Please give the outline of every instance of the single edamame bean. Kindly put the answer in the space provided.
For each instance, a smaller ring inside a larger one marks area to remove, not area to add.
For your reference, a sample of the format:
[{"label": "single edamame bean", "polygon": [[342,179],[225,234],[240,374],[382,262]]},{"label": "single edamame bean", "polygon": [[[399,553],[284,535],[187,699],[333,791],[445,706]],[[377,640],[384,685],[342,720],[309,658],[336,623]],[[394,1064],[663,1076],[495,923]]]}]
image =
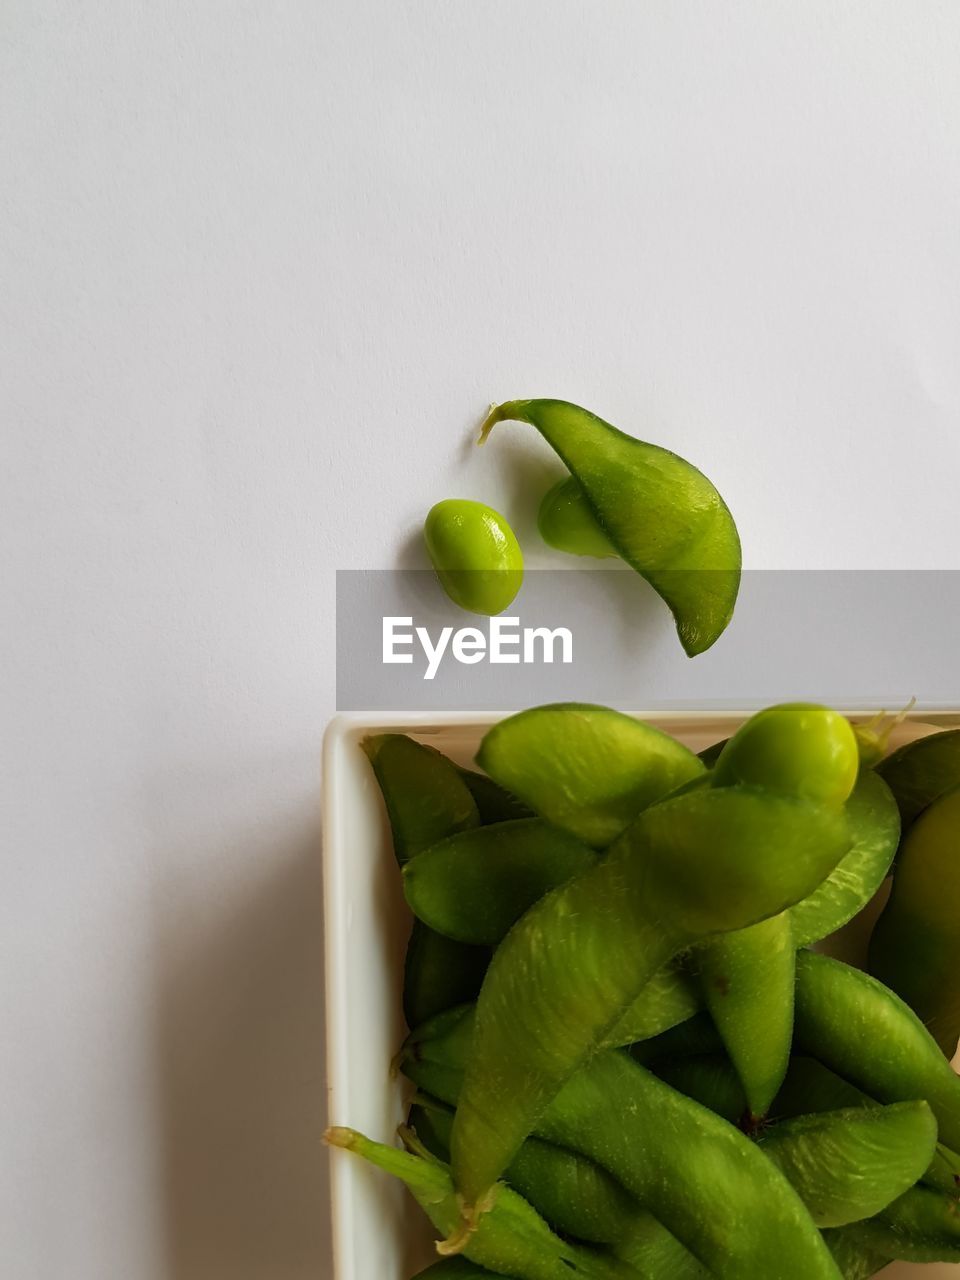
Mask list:
[{"label": "single edamame bean", "polygon": [[556,549],[572,554],[602,558],[616,557],[618,553],[599,524],[580,485],[574,477],[569,476],[556,483],[544,496],[538,512],[538,527],[544,542]]},{"label": "single edamame bean", "polygon": [[[466,1244],[465,1257],[496,1274],[527,1280],[569,1280],[572,1274],[587,1280],[637,1280],[634,1272],[624,1263],[583,1246],[567,1243],[554,1234],[532,1207],[507,1186],[497,1186],[489,1210]],[[335,1128],[326,1131],[327,1144],[351,1152],[403,1181],[439,1232],[449,1235],[459,1223],[459,1207],[448,1168],[440,1162],[374,1142],[351,1129]]]},{"label": "single edamame bean", "polygon": [[700,937],[753,923],[799,900],[828,874],[848,848],[847,826],[840,811],[747,787],[695,790],[646,809],[596,866],[544,897],[519,920],[496,951],[478,1000],[473,1048],[454,1127],[451,1162],[468,1224],[546,1105],[580,1063],[594,1051],[657,970]]},{"label": "single edamame bean", "polygon": [[960,788],[937,799],[920,814],[907,833],[899,851],[891,895],[875,926],[869,949],[870,971],[906,1001],[928,1029],[948,1059],[954,1057],[960,1036]]},{"label": "single edamame bean", "polygon": [[580,841],[539,818],[527,818],[460,832],[424,851],[403,868],[404,892],[409,905],[419,919],[438,932],[462,942],[496,946],[518,918],[547,892],[597,863],[597,855]]},{"label": "single edamame bean", "polygon": [[467,611],[490,616],[499,614],[511,604],[521,587],[523,578],[523,556],[515,534],[503,516],[484,504],[472,500],[450,499],[437,503],[427,515],[424,527],[424,538],[430,558],[442,586],[452,601]]},{"label": "single edamame bean", "polygon": [[924,1099],[936,1115],[941,1143],[954,1151],[960,1149],[960,1081],[919,1019],[900,998],[873,977],[831,958],[806,951],[798,953],[795,1040],[798,1049],[817,1058],[835,1072],[882,1103]]},{"label": "single edamame bean", "polygon": [[542,705],[505,718],[485,733],[476,760],[488,774],[550,822],[594,846],[603,848],[619,836],[644,808],[705,771],[700,761],[675,739],[648,724],[605,707],[574,703]]},{"label": "single edamame bean", "polygon": [[650,583],[672,611],[683,648],[690,657],[704,651],[718,639],[732,617],[740,582],[741,554],[739,537],[732,516],[714,485],[696,468],[668,450],[634,439],[581,407],[560,400],[539,399],[508,401],[492,408],[481,430],[481,444],[498,421],[517,420],[531,424],[557,453],[579,485],[592,514],[621,558]]},{"label": "single edamame bean", "polygon": [[905,832],[920,813],[942,795],[960,785],[960,729],[951,729],[921,738],[902,746],[879,764],[876,769],[888,784],[898,803]]},{"label": "single edamame bean", "polygon": [[[361,744],[370,761],[385,802],[397,859],[401,866],[443,837],[478,826],[480,818],[474,798],[452,764],[439,752],[400,734],[387,734],[368,737]],[[489,959],[488,951],[445,938],[415,919],[407,948],[404,967],[403,1008],[408,1027],[413,1027],[443,1009],[473,998],[479,990]]]}]

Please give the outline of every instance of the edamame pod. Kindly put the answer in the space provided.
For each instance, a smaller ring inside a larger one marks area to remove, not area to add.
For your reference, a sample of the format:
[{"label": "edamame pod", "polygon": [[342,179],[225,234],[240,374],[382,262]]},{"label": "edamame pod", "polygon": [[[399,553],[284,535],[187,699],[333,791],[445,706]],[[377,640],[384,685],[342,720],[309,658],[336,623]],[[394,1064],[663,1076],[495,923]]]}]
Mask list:
[{"label": "edamame pod", "polygon": [[[850,845],[842,812],[742,787],[695,790],[647,809],[593,868],[544,897],[520,919],[496,951],[478,1000],[473,1048],[453,1131],[452,1165],[468,1223],[547,1104],[575,1068],[602,1044],[605,1036],[658,969],[699,937],[753,923],[797,901],[825,877]],[[517,1010],[523,1010],[522,1034],[518,1034]]]},{"label": "edamame pod", "polygon": [[436,931],[461,942],[496,946],[517,919],[544,894],[595,864],[598,855],[574,837],[537,817],[489,825],[453,835],[424,851],[403,868],[404,894],[415,915]]},{"label": "edamame pod", "polygon": [[[786,1074],[792,1037],[796,944],[790,910],[747,929],[720,935],[697,949],[691,966],[699,975],[702,996],[742,1081],[751,1117],[764,1117]],[[725,744],[709,777],[714,788],[743,782],[818,803],[839,807],[847,801],[856,781],[859,765],[857,742],[848,720],[830,707],[807,703],[788,703],[770,707],[749,718]]]},{"label": "edamame pod", "polygon": [[[465,1251],[468,1259],[497,1274],[522,1280],[569,1280],[572,1275],[588,1280],[636,1280],[635,1274],[625,1263],[586,1248],[567,1243],[554,1234],[533,1208],[507,1186],[497,1186],[489,1211],[470,1238]],[[350,1129],[333,1128],[325,1136],[328,1144],[351,1152],[403,1181],[439,1232],[449,1234],[458,1226],[459,1210],[449,1171],[441,1162],[379,1144]]]},{"label": "edamame pod", "polygon": [[715,486],[694,466],[667,450],[632,438],[583,408],[560,400],[539,399],[508,401],[492,408],[481,430],[481,444],[497,422],[511,419],[531,423],[558,455],[581,487],[594,518],[619,555],[652,585],[671,610],[682,645],[690,657],[704,651],[716,641],[732,617],[739,587],[741,562],[740,541],[733,518]]},{"label": "edamame pod", "polygon": [[532,810],[485,774],[455,765],[457,772],[469,790],[476,804],[481,824],[485,825],[535,816]]},{"label": "edamame pod", "polygon": [[[795,1280],[838,1275],[798,1195],[763,1153],[738,1130],[661,1082],[618,1051],[601,1053],[572,1075],[536,1123],[536,1136],[592,1159],[617,1179],[713,1276],[738,1280],[753,1276]],[[455,1090],[443,1100],[456,1105],[455,1075],[469,1069],[469,1053],[461,1040],[431,1045],[431,1055]],[[429,1067],[423,1060],[404,1066],[417,1079],[432,1079]],[[717,1188],[723,1188],[724,1208],[718,1213]]]},{"label": "edamame pod", "polygon": [[678,962],[672,962],[658,970],[609,1031],[604,1035],[601,1047],[610,1048],[622,1047],[657,1036],[694,1016],[701,1007],[699,987]]},{"label": "edamame pod", "polygon": [[797,1048],[818,1058],[828,1067],[882,1103],[923,1099],[929,1104],[937,1120],[941,1142],[952,1150],[960,1150],[960,1080],[912,1009],[876,979],[829,957],[803,950],[798,955],[795,1036]]},{"label": "edamame pod", "polygon": [[776,1124],[759,1136],[761,1148],[793,1185],[819,1227],[833,1227],[868,1218],[883,1210],[918,1181],[934,1157],[937,1139],[937,1124],[927,1103],[918,1101],[892,1104],[888,1106],[849,1109],[802,1116]]},{"label": "edamame pod", "polygon": [[870,971],[906,1001],[928,1029],[948,1059],[954,1057],[960,1036],[960,788],[944,795],[927,807],[911,826],[901,846],[890,897],[874,928],[869,950]]},{"label": "edamame pod", "polygon": [[505,718],[487,731],[478,750],[477,761],[492,778],[553,824],[595,847],[607,846],[648,806],[682,784],[705,773],[704,767],[690,751],[668,735],[650,725],[605,707],[573,703],[542,705]]},{"label": "edamame pod", "polygon": [[[423,1271],[419,1272],[412,1280],[492,1280],[498,1280],[497,1275],[462,1256],[456,1256],[439,1260]],[[502,1272],[499,1279],[502,1280]]]},{"label": "edamame pod", "polygon": [[747,1111],[746,1097],[737,1073],[725,1054],[704,1054],[680,1059],[671,1058],[649,1064],[649,1069],[670,1086],[731,1123],[738,1123]]},{"label": "edamame pod", "polygon": [[449,499],[437,503],[428,513],[424,526],[424,538],[429,556],[442,586],[451,600],[467,611],[489,616],[499,614],[511,604],[519,591],[523,580],[523,559],[520,545],[510,525],[502,515],[484,504],[472,500]]},{"label": "edamame pod", "polygon": [[905,832],[921,812],[942,795],[960,785],[960,729],[952,729],[929,735],[903,745],[877,766],[877,771],[888,784],[898,803]]},{"label": "edamame pod", "polygon": [[[370,736],[360,743],[370,761],[383,796],[392,833],[395,853],[400,866],[446,836],[478,826],[479,812],[470,791],[450,761],[439,752],[399,733]],[[475,997],[489,961],[489,952],[440,936],[415,919],[405,957],[403,1007],[408,1026],[413,1027],[443,1009]]]},{"label": "edamame pod", "polygon": [[844,1280],[869,1280],[886,1266],[890,1259],[869,1246],[864,1242],[860,1224],[853,1224],[847,1227],[825,1230],[823,1236],[842,1274]]}]

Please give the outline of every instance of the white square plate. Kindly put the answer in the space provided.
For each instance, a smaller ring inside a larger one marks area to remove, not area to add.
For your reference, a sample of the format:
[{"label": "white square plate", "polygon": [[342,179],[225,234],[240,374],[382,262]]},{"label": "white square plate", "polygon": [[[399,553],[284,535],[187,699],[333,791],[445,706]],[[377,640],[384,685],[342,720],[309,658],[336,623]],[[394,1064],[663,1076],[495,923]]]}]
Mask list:
[{"label": "white square plate", "polygon": [[[403,732],[434,745],[460,763],[469,764],[485,729],[507,714],[458,714],[365,713],[341,716],[332,721],[325,736],[323,765],[326,998],[329,1124],[353,1127],[382,1142],[393,1143],[411,1090],[404,1080],[391,1072],[391,1061],[406,1033],[400,1005],[403,956],[412,918],[402,896],[386,814],[373,773],[359,743],[368,733]],[[335,1280],[406,1280],[434,1258],[429,1225],[402,1186],[349,1154],[335,1151],[332,1155],[332,1201]],[[697,751],[730,734],[754,708],[743,708],[720,715],[691,710],[642,716]],[[883,1271],[884,1280],[958,1280],[960,1265],[898,1265]],[[919,712],[896,730],[891,746],[959,722],[959,717],[938,711],[937,715]],[[847,708],[849,714],[863,714],[864,708]]]}]

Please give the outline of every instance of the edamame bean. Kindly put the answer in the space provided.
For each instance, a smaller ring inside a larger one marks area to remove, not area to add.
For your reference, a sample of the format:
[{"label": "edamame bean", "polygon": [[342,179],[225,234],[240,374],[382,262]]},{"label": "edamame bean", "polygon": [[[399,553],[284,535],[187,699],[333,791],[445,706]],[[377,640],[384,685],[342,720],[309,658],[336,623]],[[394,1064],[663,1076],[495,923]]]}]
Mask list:
[{"label": "edamame bean", "polygon": [[898,803],[905,832],[920,813],[942,795],[960,785],[960,729],[951,729],[928,736],[903,745],[878,765],[877,770],[888,784]]},{"label": "edamame bean", "polygon": [[417,856],[403,868],[404,896],[417,917],[438,932],[462,942],[493,946],[499,943],[517,919],[547,892],[597,863],[597,855],[580,841],[539,818],[529,818],[482,827],[450,836]]},{"label": "edamame bean", "polygon": [[912,1010],[896,995],[871,976],[828,957],[805,951],[798,953],[795,1038],[798,1049],[819,1059],[828,1067],[882,1103],[923,1099],[929,1104],[937,1120],[941,1142],[954,1151],[960,1149],[960,1081],[934,1041]]},{"label": "edamame bean", "polygon": [[741,560],[740,540],[732,516],[714,485],[694,466],[669,451],[630,437],[586,410],[561,400],[513,400],[492,408],[481,430],[481,444],[497,422],[510,419],[531,423],[562,460],[580,487],[592,514],[619,555],[652,585],[671,610],[683,648],[690,657],[704,651],[716,641],[731,619],[739,588]]},{"label": "edamame bean", "polygon": [[[696,939],[728,928],[740,928],[779,911],[811,891],[837,863],[850,844],[842,812],[773,793],[732,787],[696,790],[646,809],[596,866],[542,898],[517,923],[496,951],[479,996],[473,1048],[453,1132],[452,1165],[468,1223],[531,1129],[537,1117],[573,1070],[595,1049],[657,970]],[[517,1010],[523,1010],[522,1034],[518,1034]]]},{"label": "edamame bean", "polygon": [[538,528],[544,541],[556,549],[572,554],[603,558],[616,557],[618,553],[598,523],[580,485],[574,477],[569,476],[555,484],[544,496],[538,512]]},{"label": "edamame bean", "polygon": [[668,735],[639,720],[604,707],[574,703],[539,706],[505,718],[486,732],[477,754],[477,763],[506,789],[523,800],[548,821],[596,847],[607,846],[648,806],[686,781],[704,775],[704,767],[690,751]]},{"label": "edamame bean", "polygon": [[424,527],[424,538],[429,555],[441,584],[452,601],[467,611],[489,616],[499,614],[511,604],[521,587],[523,578],[523,556],[516,536],[504,517],[486,505],[472,500],[450,499],[437,503],[428,513]]},{"label": "edamame bean", "polygon": [[[590,1249],[565,1242],[551,1232],[544,1220],[516,1193],[503,1185],[497,1187],[481,1223],[466,1243],[466,1258],[495,1273],[524,1280],[569,1280],[572,1275],[586,1280],[637,1280],[634,1272],[623,1262]],[[379,1144],[348,1128],[328,1129],[325,1140],[332,1146],[352,1152],[403,1181],[439,1232],[448,1235],[457,1229],[460,1213],[448,1168],[440,1162]]]},{"label": "edamame bean", "polygon": [[759,1135],[760,1147],[793,1185],[819,1227],[833,1227],[868,1218],[882,1211],[917,1182],[933,1159],[937,1141],[937,1124],[927,1103],[918,1101],[892,1104],[888,1106],[849,1109],[802,1116],[776,1124]]},{"label": "edamame bean", "polygon": [[948,1059],[954,1057],[960,1036],[960,788],[938,798],[920,814],[909,830],[899,852],[891,895],[877,922],[869,945],[870,971],[906,1001],[928,1029]]}]

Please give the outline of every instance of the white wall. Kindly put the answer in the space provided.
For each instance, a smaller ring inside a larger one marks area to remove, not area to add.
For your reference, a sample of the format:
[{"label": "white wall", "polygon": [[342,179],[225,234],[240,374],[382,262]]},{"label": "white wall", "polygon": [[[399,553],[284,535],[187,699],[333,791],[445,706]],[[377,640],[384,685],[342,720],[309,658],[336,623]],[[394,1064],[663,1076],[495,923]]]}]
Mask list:
[{"label": "white wall", "polygon": [[472,494],[519,511],[513,468],[546,455],[520,433],[474,452],[468,434],[488,400],[542,394],[571,398],[697,461],[731,501],[752,567],[960,567],[957,483],[960,413],[960,10],[948,0],[733,0],[409,2],[6,0],[0,11],[0,395],[4,627],[0,638],[3,871],[0,893],[0,1231],[4,1275],[52,1280],[288,1280],[327,1275],[317,777],[320,733],[334,709],[333,570],[414,562],[413,532],[437,497]]}]

